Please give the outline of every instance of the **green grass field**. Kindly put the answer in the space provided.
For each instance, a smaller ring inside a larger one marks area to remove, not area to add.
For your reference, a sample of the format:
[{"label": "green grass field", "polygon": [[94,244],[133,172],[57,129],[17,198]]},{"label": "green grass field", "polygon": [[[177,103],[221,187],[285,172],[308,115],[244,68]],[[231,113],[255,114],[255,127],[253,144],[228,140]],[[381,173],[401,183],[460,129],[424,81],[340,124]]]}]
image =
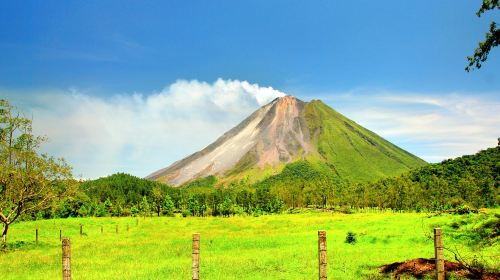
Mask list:
[{"label": "green grass field", "polygon": [[[432,227],[443,227],[445,247],[459,248],[464,255],[482,254],[492,266],[498,265],[500,246],[469,246],[477,241],[478,237],[464,232],[486,219],[485,215],[474,214],[466,216],[448,215],[429,217],[425,214],[363,213],[353,214],[303,213],[299,214],[273,215],[257,217],[201,218],[164,217],[160,218],[76,218],[15,223],[10,229],[8,241],[10,245],[9,251],[0,255],[1,279],[61,279],[61,244],[59,240],[59,228],[63,229],[63,235],[71,238],[73,279],[190,279],[191,267],[191,235],[195,232],[201,233],[201,279],[317,279],[317,230],[327,229],[329,279],[383,279],[376,269],[380,265],[417,257],[433,257]],[[347,231],[356,232],[358,241],[353,245],[344,243]],[[35,227],[39,227],[40,241],[38,247],[35,242]],[[79,223],[84,225],[84,236],[79,236]],[[445,257],[452,260],[452,253],[445,251]],[[115,232],[115,225],[119,225],[119,234]],[[102,225],[105,233],[99,232]],[[126,230],[128,224],[131,230]]]}]

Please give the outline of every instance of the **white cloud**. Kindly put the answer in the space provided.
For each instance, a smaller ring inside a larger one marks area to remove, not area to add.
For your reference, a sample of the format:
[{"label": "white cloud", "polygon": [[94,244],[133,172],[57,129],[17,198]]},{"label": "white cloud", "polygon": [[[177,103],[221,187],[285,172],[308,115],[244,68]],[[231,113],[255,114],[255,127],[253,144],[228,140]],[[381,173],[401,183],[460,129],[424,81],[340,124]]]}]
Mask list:
[{"label": "white cloud", "polygon": [[[146,95],[139,93],[101,97],[73,89],[65,91],[34,91],[24,92],[0,91],[0,96],[5,96],[26,113],[33,116],[36,134],[47,135],[50,140],[42,148],[51,155],[65,157],[75,169],[75,175],[90,178],[108,175],[118,171],[144,176],[206,146],[242,120],[259,107],[284,94],[277,90],[244,81],[219,79],[213,83],[179,80],[159,92]],[[399,146],[429,161],[437,161],[466,154],[471,154],[485,148],[495,146],[500,135],[500,120],[497,116],[500,109],[499,94],[448,93],[440,94],[405,93],[384,91],[354,90],[346,93],[337,93],[313,97],[321,99],[343,114]]]},{"label": "white cloud", "polygon": [[354,91],[349,94],[331,95],[329,99],[330,104],[349,117],[387,139],[428,161],[434,162],[467,154],[472,154],[482,149],[495,146],[500,135],[500,120],[497,116],[500,111],[500,102],[495,97],[499,94],[483,94],[465,93],[431,94],[391,92],[373,92],[368,95],[364,92],[358,94]]},{"label": "white cloud", "polygon": [[34,125],[35,133],[48,136],[49,140],[42,148],[51,155],[65,157],[74,168],[75,175],[90,178],[109,175],[115,172],[126,172],[139,176],[144,176],[206,146],[258,108],[275,98],[286,94],[269,87],[264,87],[244,81],[219,79],[212,84],[206,82],[179,80],[159,92],[148,95],[139,94],[125,95],[116,95],[106,98],[94,96],[73,90],[62,92],[49,91],[14,95],[5,93],[13,103],[34,117]]}]

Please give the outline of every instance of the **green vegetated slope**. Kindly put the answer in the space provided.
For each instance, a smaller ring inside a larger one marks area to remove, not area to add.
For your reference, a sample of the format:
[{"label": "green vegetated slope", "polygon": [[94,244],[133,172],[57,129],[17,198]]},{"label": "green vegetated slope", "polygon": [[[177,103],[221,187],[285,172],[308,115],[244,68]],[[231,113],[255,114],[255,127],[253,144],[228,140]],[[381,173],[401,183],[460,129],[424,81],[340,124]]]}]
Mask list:
[{"label": "green vegetated slope", "polygon": [[114,201],[123,200],[123,203],[138,203],[144,196],[149,194],[156,185],[166,190],[168,186],[159,182],[151,181],[136,177],[128,174],[121,173],[117,173],[112,175],[93,180],[85,181],[81,184],[80,188],[88,195],[99,199],[103,201],[109,198]]},{"label": "green vegetated slope", "polygon": [[154,192],[159,192],[163,196],[175,191],[167,185],[122,173],[117,173],[112,175],[93,180],[84,181],[77,184],[77,188],[70,191],[70,195],[62,197],[54,202],[49,208],[39,211],[31,217],[24,217],[28,219],[33,218],[64,218],[68,217],[103,216],[113,215],[114,216],[128,216],[134,214],[145,196],[152,205],[155,199]]},{"label": "green vegetated slope", "polygon": [[414,168],[426,165],[425,161],[391,143],[374,133],[364,128],[336,111],[319,100],[314,100],[305,104],[303,112],[303,119],[308,128],[314,150],[307,155],[300,154],[288,164],[283,163],[279,165],[262,167],[256,166],[256,160],[255,151],[251,151],[232,169],[223,176],[219,176],[218,184],[222,185],[237,181],[243,181],[248,184],[252,184],[278,174],[284,170],[286,166],[298,161],[308,161],[310,166],[327,177],[334,177],[345,182],[367,182],[387,177],[399,175]]},{"label": "green vegetated slope", "polygon": [[411,180],[418,182],[422,182],[427,180],[432,177],[438,177],[448,182],[449,185],[454,185],[469,184],[473,182],[479,185],[484,184],[491,185],[498,189],[500,182],[500,146],[489,148],[472,155],[466,155],[452,159],[445,160],[439,163],[431,164],[415,170],[410,173]]},{"label": "green vegetated slope", "polygon": [[[191,271],[191,234],[197,232],[201,234],[201,279],[317,279],[317,230],[327,230],[327,235],[329,279],[390,279],[390,276],[380,275],[377,268],[384,264],[420,257],[433,258],[432,228],[442,226],[446,248],[459,248],[461,255],[484,259],[489,266],[494,266],[499,248],[498,242],[486,245],[482,243],[482,237],[491,234],[483,229],[493,219],[495,214],[445,215],[429,217],[425,214],[363,213],[346,215],[318,212],[287,215],[269,215],[257,217],[201,218],[192,217],[132,218],[80,218],[44,220],[12,224],[8,252],[0,254],[3,280],[34,279],[61,279],[61,244],[59,240],[59,228],[71,241],[71,266],[74,279],[190,279]],[[355,233],[357,242],[353,244],[344,243],[348,232]],[[39,246],[35,245],[35,228],[39,228]],[[454,255],[445,249],[445,258],[453,261]],[[84,236],[79,235],[79,224],[83,225]],[[114,232],[118,225],[119,233]],[[104,231],[101,235],[101,225]]]},{"label": "green vegetated slope", "polygon": [[318,100],[313,100],[306,105],[305,110],[305,118],[313,139],[312,139],[322,160],[327,163],[340,178],[356,182],[367,181],[400,174],[413,168],[425,165],[425,161],[392,144],[376,134],[364,128]]},{"label": "green vegetated slope", "polygon": [[500,147],[496,146],[479,152],[474,155],[468,155],[453,159],[446,160],[440,163],[431,164],[395,177],[387,178],[374,182],[352,186],[346,198],[349,204],[355,204],[359,207],[377,207],[397,209],[426,209],[437,210],[460,209],[466,210],[471,208],[488,207],[497,207],[500,203],[499,179],[500,173]]},{"label": "green vegetated slope", "polygon": [[424,192],[431,191],[439,194],[436,196],[455,198],[455,203],[469,203],[476,207],[500,205],[500,146],[480,151],[473,155],[466,155],[453,159],[449,159],[435,164],[431,164],[412,171],[402,176],[407,178]]}]

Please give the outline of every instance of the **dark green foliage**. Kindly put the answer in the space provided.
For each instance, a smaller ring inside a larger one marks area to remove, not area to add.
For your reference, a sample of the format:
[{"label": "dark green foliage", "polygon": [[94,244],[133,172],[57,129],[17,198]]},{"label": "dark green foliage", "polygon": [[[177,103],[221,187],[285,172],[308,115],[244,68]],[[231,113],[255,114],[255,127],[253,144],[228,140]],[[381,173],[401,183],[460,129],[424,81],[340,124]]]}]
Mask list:
[{"label": "dark green foliage", "polygon": [[130,210],[132,215],[134,216],[138,215],[140,211],[139,212],[139,208],[134,205],[135,206],[132,206]]},{"label": "dark green foliage", "polygon": [[232,214],[234,214],[234,207],[232,202],[230,198],[229,197],[225,197],[223,202],[221,203],[219,207],[221,212],[223,216],[228,216]]},{"label": "dark green foliage", "polygon": [[206,195],[204,194],[192,194],[191,196],[190,194],[187,204],[187,209],[191,216],[204,216],[207,209],[208,208],[206,204]]},{"label": "dark green foliage", "polygon": [[173,201],[169,195],[167,194],[164,199],[163,206],[163,214],[167,216],[173,216],[175,208]]},{"label": "dark green foliage", "polygon": [[[333,199],[334,191],[334,186],[340,184],[341,180],[331,172],[326,164],[322,163],[313,163],[303,160],[288,164],[281,173],[270,177],[256,184],[257,194],[259,196],[261,192],[267,192],[274,195],[281,200],[288,206],[293,208],[298,207],[304,207],[313,204],[324,208]],[[261,205],[272,203],[263,199]]]},{"label": "dark green foliage", "polygon": [[140,204],[139,205],[139,210],[142,216],[146,217],[150,216],[151,212],[151,208],[146,196],[144,196]]},{"label": "dark green foliage", "polygon": [[165,194],[162,189],[158,186],[155,186],[152,191],[151,194],[152,206],[158,217],[161,213],[163,209],[164,204]]},{"label": "dark green foliage", "polygon": [[[490,24],[490,28],[486,35],[485,40],[479,43],[479,45],[476,49],[473,56],[468,56],[467,58],[469,62],[468,66],[464,69],[468,72],[475,68],[480,69],[482,65],[482,63],[486,61],[490,52],[492,48],[497,47],[500,43],[500,29],[496,26],[496,22],[492,21]],[[500,9],[500,4],[499,0],[484,0],[480,8],[476,14],[479,18],[484,12],[491,10]]]},{"label": "dark green foliage", "polygon": [[357,241],[357,237],[355,233],[349,231],[346,236],[345,243],[351,244],[355,244]]},{"label": "dark green foliage", "polygon": [[91,198],[100,201],[105,201],[108,199],[112,201],[123,200],[122,202],[126,205],[139,204],[144,196],[150,196],[153,189],[156,186],[160,187],[162,190],[166,191],[170,188],[167,185],[152,181],[147,180],[123,173],[118,173],[107,177],[100,178],[96,180],[86,181],[81,184],[81,189]]},{"label": "dark green foliage", "polygon": [[354,197],[348,198],[349,204],[359,207],[371,207],[390,208],[398,210],[437,210],[456,209],[468,213],[472,208],[497,206],[500,202],[499,190],[500,178],[500,150],[499,146],[478,152],[474,155],[468,155],[434,164],[428,165],[397,177],[384,179],[373,183],[357,185],[352,193]]},{"label": "dark green foliage", "polygon": [[170,202],[175,205],[171,209],[167,209],[167,214],[172,215],[176,203],[180,204],[180,191],[163,184],[143,179],[123,173],[120,173],[95,180],[86,181],[79,184],[79,189],[75,192],[73,196],[64,198],[54,203],[52,208],[42,213],[44,218],[59,217],[95,216],[99,217],[108,216],[126,216],[143,214],[146,206],[144,199],[145,197],[149,208],[149,212],[153,211],[160,214],[163,210],[165,195],[169,194]]}]

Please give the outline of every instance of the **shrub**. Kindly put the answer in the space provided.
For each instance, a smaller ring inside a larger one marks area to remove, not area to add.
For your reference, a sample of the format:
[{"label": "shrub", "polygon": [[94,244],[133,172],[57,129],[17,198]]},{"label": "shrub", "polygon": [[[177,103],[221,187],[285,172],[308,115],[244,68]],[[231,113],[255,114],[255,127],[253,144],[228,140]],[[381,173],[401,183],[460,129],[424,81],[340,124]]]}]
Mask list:
[{"label": "shrub", "polygon": [[345,243],[351,244],[355,244],[357,242],[357,238],[355,233],[351,232],[348,232],[346,236]]},{"label": "shrub", "polygon": [[461,204],[456,207],[455,213],[462,215],[472,213],[477,213],[477,210],[474,209],[470,206],[466,204]]},{"label": "shrub", "polygon": [[132,216],[136,216],[139,212],[139,210],[135,205],[130,208],[130,209]]},{"label": "shrub", "polygon": [[339,212],[346,214],[353,214],[354,212],[350,206],[344,205],[340,207]]},{"label": "shrub", "polygon": [[132,214],[132,213],[131,209],[127,208],[126,208],[121,212],[121,216],[128,217],[126,216],[131,216]]},{"label": "shrub", "polygon": [[182,217],[185,217],[192,216],[191,210],[190,212],[188,209],[186,209],[182,211]]}]

